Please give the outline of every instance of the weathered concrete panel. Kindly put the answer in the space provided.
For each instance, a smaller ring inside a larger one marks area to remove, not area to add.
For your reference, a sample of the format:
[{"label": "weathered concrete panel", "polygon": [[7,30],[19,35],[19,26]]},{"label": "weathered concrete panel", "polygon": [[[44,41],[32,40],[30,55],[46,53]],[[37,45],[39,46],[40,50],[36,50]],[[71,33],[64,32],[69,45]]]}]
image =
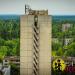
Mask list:
[{"label": "weathered concrete panel", "polygon": [[[34,39],[33,33],[34,35],[33,29],[34,25],[33,27],[34,23],[34,15],[25,15],[21,16],[21,18],[20,23],[21,21],[20,26],[20,75],[33,75],[33,65],[34,61],[33,59],[34,55],[33,42],[33,37]],[[39,29],[40,30],[39,37],[40,38],[39,41],[39,73],[37,74],[42,75],[50,75],[51,73],[51,21],[52,17],[47,15],[39,15],[38,18],[38,25],[40,26]]]}]

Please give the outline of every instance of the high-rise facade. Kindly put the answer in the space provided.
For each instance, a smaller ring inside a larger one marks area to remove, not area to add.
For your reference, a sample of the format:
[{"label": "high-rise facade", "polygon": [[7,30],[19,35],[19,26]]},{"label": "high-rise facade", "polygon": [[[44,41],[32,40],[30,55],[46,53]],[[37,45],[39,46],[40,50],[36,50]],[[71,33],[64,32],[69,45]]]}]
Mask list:
[{"label": "high-rise facade", "polygon": [[30,14],[21,16],[20,19],[20,75],[50,75],[51,73],[51,20],[52,18],[49,14],[48,16],[48,11],[44,11],[45,10],[41,11],[31,11]]}]

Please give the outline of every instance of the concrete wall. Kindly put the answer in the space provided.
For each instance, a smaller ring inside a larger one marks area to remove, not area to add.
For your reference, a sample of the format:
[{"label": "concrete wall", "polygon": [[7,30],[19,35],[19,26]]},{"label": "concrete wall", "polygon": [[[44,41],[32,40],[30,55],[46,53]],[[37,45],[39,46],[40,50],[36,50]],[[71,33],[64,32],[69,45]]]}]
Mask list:
[{"label": "concrete wall", "polygon": [[20,21],[20,75],[32,75],[32,49],[33,45],[32,42],[33,42],[32,39],[33,41],[32,36],[32,26],[34,21],[33,16],[23,15],[25,16],[21,16]]},{"label": "concrete wall", "polygon": [[38,21],[40,25],[40,47],[39,58],[40,56],[39,61],[39,75],[50,75],[51,71],[50,73],[51,68],[51,64],[50,66],[51,60],[51,16],[39,16],[39,20],[38,18],[39,21]]},{"label": "concrete wall", "polygon": [[[32,15],[23,15],[25,16],[21,16],[20,21],[20,75],[34,75],[33,72],[33,50],[34,52],[33,47],[33,30],[34,20],[34,16]],[[40,42],[39,51],[39,75],[50,75],[51,71],[50,73],[51,69],[51,64],[50,66],[51,60],[51,16],[43,16],[39,15],[38,18],[38,23],[40,26],[40,32],[39,36],[40,34],[39,38],[40,36],[39,44]]]}]

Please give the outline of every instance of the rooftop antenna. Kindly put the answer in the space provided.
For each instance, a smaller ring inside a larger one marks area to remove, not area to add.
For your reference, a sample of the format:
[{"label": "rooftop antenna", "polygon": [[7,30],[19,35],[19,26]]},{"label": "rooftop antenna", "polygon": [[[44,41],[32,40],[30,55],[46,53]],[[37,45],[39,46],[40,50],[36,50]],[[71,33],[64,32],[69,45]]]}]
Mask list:
[{"label": "rooftop antenna", "polygon": [[30,6],[26,4],[25,7],[25,14],[29,14]]}]

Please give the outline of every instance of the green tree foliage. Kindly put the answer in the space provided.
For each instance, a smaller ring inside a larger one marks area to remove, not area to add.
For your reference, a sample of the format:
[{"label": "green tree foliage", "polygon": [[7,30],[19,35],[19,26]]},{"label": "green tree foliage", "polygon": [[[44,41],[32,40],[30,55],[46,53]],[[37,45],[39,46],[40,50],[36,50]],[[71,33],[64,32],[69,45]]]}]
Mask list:
[{"label": "green tree foliage", "polygon": [[[54,42],[52,42],[52,55],[55,56],[75,56],[75,21],[69,20],[59,21],[53,20],[52,25],[52,36],[53,38],[57,38],[59,41],[61,38],[61,44],[60,41],[56,43]],[[71,26],[68,30],[62,31],[62,25],[65,24],[67,23],[71,24]],[[65,38],[71,38],[73,41],[68,44],[67,46],[64,44],[65,40]]]},{"label": "green tree foliage", "polygon": [[54,41],[52,44],[52,49],[57,51],[60,47],[62,47],[60,42],[55,43]]},{"label": "green tree foliage", "polygon": [[20,42],[19,44],[20,34],[20,26],[19,19],[9,19],[7,20],[0,20],[0,57],[3,56],[13,56],[11,55],[17,56],[15,55],[19,56],[19,55],[20,51],[19,53],[20,49],[19,46]]},{"label": "green tree foliage", "polygon": [[67,49],[64,54],[66,56],[73,56],[74,58],[75,54],[75,42],[72,42],[71,44],[67,46]]},{"label": "green tree foliage", "polygon": [[[73,20],[69,21],[67,20],[63,21],[59,21],[53,20],[52,23],[52,37],[55,38],[62,38],[64,36],[68,38],[71,38],[75,36],[75,21],[71,21]],[[68,23],[73,25],[67,30],[69,31],[66,31],[62,32],[62,24],[67,24]]]}]

